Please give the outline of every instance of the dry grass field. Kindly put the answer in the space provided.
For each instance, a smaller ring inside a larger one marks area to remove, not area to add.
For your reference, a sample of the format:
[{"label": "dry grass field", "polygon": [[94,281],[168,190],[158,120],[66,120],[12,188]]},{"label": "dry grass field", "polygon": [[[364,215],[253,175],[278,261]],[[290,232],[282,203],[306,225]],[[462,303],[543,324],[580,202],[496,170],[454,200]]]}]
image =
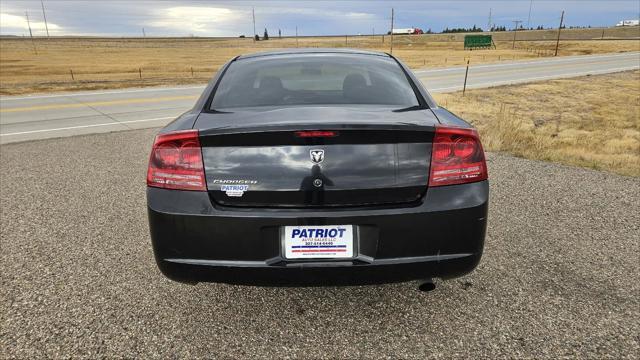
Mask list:
[{"label": "dry grass field", "polygon": [[461,93],[435,94],[439,104],[473,123],[479,130],[486,150],[507,152],[526,158],[551,161],[603,170],[631,176],[640,176],[640,71],[611,74],[540,82],[467,91],[464,98]]},{"label": "dry grass field", "polygon": [[[255,42],[251,39],[161,38],[134,39],[130,38],[67,38],[37,39],[33,42],[27,39],[0,38],[0,94],[7,95],[50,91],[99,89],[178,84],[201,83],[207,81],[222,64],[237,55],[275,49],[297,47],[345,47],[389,51],[389,37],[364,35],[343,37],[316,37],[286,38]],[[394,36],[394,54],[413,68],[426,67],[443,67],[463,64],[468,60],[473,64],[550,56],[555,45],[555,30],[518,31],[516,49],[512,49],[513,32],[494,33],[497,50],[484,50],[464,51],[463,43],[464,34],[447,34]],[[574,55],[631,51],[640,51],[640,27],[600,29],[563,29],[559,55]]]}]

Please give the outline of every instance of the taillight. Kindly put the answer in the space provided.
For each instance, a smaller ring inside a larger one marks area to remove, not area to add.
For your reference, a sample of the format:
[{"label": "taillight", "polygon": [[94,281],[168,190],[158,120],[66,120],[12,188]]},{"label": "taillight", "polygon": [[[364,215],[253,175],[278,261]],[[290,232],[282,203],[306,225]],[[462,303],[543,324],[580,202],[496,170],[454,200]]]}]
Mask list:
[{"label": "taillight", "polygon": [[433,142],[430,172],[429,183],[429,187],[457,184],[468,183],[486,180],[488,176],[486,164],[483,149],[476,130],[472,129],[437,126]]},{"label": "taillight", "polygon": [[157,135],[151,152],[149,163],[147,177],[147,186],[171,189],[206,191],[206,184],[200,143],[199,141],[198,130],[180,131]]}]

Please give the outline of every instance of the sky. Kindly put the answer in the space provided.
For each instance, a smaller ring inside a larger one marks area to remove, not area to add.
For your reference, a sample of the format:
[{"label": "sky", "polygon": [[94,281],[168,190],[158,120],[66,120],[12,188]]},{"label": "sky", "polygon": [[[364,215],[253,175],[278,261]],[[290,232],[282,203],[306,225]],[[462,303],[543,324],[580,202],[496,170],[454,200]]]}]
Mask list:
[{"label": "sky", "polygon": [[[385,33],[389,30],[392,6],[395,13],[395,28],[417,27],[426,30],[440,31],[446,27],[470,27],[474,25],[487,29],[490,11],[493,24],[513,28],[513,20],[522,20],[524,26],[558,27],[561,11],[565,10],[565,26],[612,26],[624,19],[638,19],[640,15],[640,0],[576,0],[572,1],[530,0],[475,1],[469,0],[429,1],[251,1],[119,1],[107,1],[43,0],[50,33],[57,36],[72,35],[95,36],[142,36],[143,29],[147,36],[249,36],[253,35],[252,9],[255,9],[256,32],[262,34],[266,27],[272,36],[277,34],[279,28],[284,36],[294,35],[297,27],[299,35],[331,35]],[[34,36],[46,36],[45,25],[40,0],[0,0],[0,35],[29,36],[25,11],[28,13]]]}]

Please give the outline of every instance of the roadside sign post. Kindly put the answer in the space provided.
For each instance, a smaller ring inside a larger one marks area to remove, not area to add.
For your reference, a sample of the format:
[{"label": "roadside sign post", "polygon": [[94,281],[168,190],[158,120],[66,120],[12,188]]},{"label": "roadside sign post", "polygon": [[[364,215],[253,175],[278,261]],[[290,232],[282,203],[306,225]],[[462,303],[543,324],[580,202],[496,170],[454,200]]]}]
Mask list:
[{"label": "roadside sign post", "polygon": [[465,74],[463,89],[463,93],[462,96],[464,97],[466,91],[466,87],[468,75],[469,65],[470,60],[471,59],[467,60],[467,64]]}]

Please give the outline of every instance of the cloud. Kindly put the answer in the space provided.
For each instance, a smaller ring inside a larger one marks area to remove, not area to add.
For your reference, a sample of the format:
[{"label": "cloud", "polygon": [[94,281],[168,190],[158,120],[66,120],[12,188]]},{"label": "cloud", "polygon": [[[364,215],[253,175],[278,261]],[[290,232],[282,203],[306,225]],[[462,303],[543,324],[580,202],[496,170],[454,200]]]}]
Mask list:
[{"label": "cloud", "polygon": [[[153,11],[151,19],[144,22],[142,26],[153,28],[155,32],[184,34],[192,34],[202,36],[236,36],[244,30],[251,31],[252,12],[250,7],[190,6],[173,6]],[[315,8],[293,7],[280,8],[272,7],[260,7],[255,10],[258,32],[261,33],[261,29],[270,25],[279,24],[279,27],[286,27],[286,21],[282,19],[299,18],[306,19],[301,23],[316,23],[320,21],[325,24],[333,27],[337,25],[352,22],[376,20],[377,16],[371,13],[351,11],[338,11]]]},{"label": "cloud", "polygon": [[[27,21],[26,16],[19,16],[6,13],[0,13],[0,33],[13,33],[17,31],[28,31],[29,25]],[[35,35],[39,35],[35,32],[45,32],[46,30],[45,23],[38,21],[30,21],[31,28]],[[62,28],[58,25],[54,23],[49,22],[48,25],[49,32],[52,33],[61,32]]]},{"label": "cloud", "polygon": [[365,32],[370,33],[373,27],[381,29],[389,24],[384,15],[376,14],[370,9],[363,11],[356,11],[352,9],[340,9],[336,6],[332,7],[324,3],[298,2],[289,7],[256,7],[255,11],[256,15],[257,28],[280,29],[288,36],[293,35],[294,29],[298,28],[300,34],[309,35],[321,34],[330,35],[353,34]]},{"label": "cloud", "polygon": [[256,11],[257,13],[270,15],[275,14],[281,15],[285,14],[309,16],[316,16],[326,18],[337,19],[344,18],[345,20],[352,19],[372,20],[377,18],[376,14],[361,12],[346,11],[344,12],[324,9],[316,8],[295,8],[270,8],[260,9]]},{"label": "cloud", "polygon": [[[255,5],[256,31],[261,34],[264,28],[276,33],[279,28],[285,36],[295,35],[295,28],[302,35],[341,35],[376,32],[383,33],[389,28],[391,7],[395,8],[395,26],[399,28],[416,27],[438,31],[446,27],[468,27],[474,25],[486,26],[490,7],[492,11],[492,21],[499,25],[512,26],[512,20],[524,20],[528,18],[530,0],[517,0],[399,1],[332,1],[328,0],[302,1],[168,0],[159,1],[141,0],[96,1],[80,0],[66,0],[62,1],[44,0],[50,32],[59,35],[141,36],[143,27],[149,36],[228,36],[249,35],[253,33],[252,9]],[[557,26],[561,11],[566,10],[565,21],[568,26],[576,25],[609,26],[628,18],[637,18],[640,8],[638,0],[621,1],[617,0],[595,1],[562,0],[550,1],[534,0],[530,25]],[[0,33],[21,35],[28,34],[24,12],[29,11],[34,35],[44,35],[44,24],[40,0],[0,0]]]},{"label": "cloud", "polygon": [[146,22],[145,26],[181,32],[182,33],[190,33],[223,36],[236,33],[232,30],[235,23],[242,19],[246,19],[247,15],[246,12],[227,8],[215,7],[191,6],[178,6],[157,10],[154,14],[155,19]]}]

